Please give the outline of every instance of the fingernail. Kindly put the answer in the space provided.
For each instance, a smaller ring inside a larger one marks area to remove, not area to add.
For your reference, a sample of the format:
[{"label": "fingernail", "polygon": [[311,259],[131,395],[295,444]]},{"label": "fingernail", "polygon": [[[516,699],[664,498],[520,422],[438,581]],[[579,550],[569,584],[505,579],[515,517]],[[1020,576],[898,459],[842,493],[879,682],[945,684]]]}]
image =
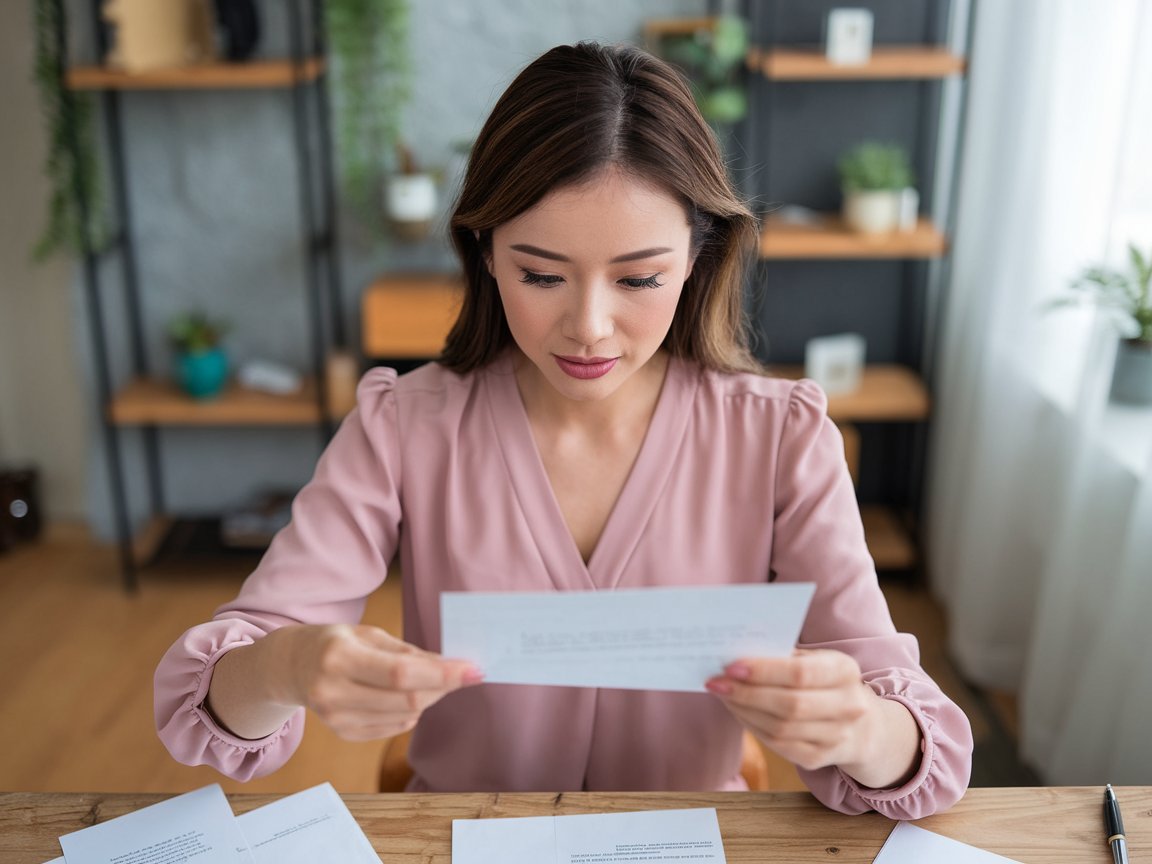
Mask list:
[{"label": "fingernail", "polygon": [[733,685],[729,682],[722,679],[711,679],[704,684],[709,691],[719,695],[730,695],[733,691]]},{"label": "fingernail", "polygon": [[470,668],[463,674],[462,678],[463,684],[476,684],[484,680],[484,674],[481,670],[474,668]]},{"label": "fingernail", "polygon": [[737,680],[747,680],[751,677],[752,671],[748,665],[738,662],[726,667],[725,671],[728,676]]}]

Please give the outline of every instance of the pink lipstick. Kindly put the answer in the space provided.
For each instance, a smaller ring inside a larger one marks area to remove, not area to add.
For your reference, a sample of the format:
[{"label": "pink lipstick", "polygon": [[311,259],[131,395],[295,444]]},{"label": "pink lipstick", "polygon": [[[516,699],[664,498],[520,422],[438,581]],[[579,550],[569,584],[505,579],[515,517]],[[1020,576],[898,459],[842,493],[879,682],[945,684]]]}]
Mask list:
[{"label": "pink lipstick", "polygon": [[609,372],[616,364],[619,358],[603,358],[597,357],[589,358],[569,357],[557,355],[553,355],[558,365],[565,374],[578,379],[589,380],[601,377]]}]

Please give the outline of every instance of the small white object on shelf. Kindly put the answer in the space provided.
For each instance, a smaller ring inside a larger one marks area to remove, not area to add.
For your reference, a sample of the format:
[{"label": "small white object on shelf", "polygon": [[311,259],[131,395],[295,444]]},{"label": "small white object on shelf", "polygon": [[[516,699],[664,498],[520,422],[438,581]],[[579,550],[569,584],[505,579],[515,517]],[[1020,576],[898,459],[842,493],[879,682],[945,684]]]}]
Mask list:
[{"label": "small white object on shelf", "polygon": [[834,65],[862,65],[869,62],[872,49],[873,14],[870,10],[862,8],[836,8],[829,11],[826,21],[825,40],[825,55],[827,60]]},{"label": "small white object on shelf", "polygon": [[900,193],[900,210],[898,224],[898,231],[910,231],[916,229],[919,213],[919,193],[915,187],[905,187]]},{"label": "small white object on shelf", "polygon": [[792,225],[816,227],[822,225],[823,221],[819,213],[811,208],[799,205],[787,204],[771,212],[773,216],[782,223]]},{"label": "small white object on shelf", "polygon": [[265,360],[253,360],[243,365],[237,373],[238,383],[249,389],[279,395],[288,395],[298,393],[303,385],[300,374],[286,365]]},{"label": "small white object on shelf", "polygon": [[805,377],[815,380],[829,396],[854,392],[859,386],[864,363],[866,344],[864,337],[859,334],[847,333],[810,339],[806,344],[805,355]]}]

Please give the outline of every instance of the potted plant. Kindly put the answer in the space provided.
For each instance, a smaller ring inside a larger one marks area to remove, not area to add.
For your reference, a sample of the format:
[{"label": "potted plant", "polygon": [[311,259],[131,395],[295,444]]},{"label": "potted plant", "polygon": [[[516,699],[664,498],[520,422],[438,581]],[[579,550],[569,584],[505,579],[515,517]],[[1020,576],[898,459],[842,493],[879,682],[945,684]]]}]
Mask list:
[{"label": "potted plant", "polygon": [[868,234],[884,234],[895,230],[914,226],[918,204],[918,196],[913,188],[914,178],[906,151],[898,145],[868,141],[860,144],[843,155],[838,163],[843,199],[843,219],[847,226],[856,231]]},{"label": "potted plant", "polygon": [[228,327],[224,322],[211,320],[201,312],[188,312],[177,316],[169,323],[168,334],[175,357],[175,376],[182,389],[194,398],[209,399],[218,395],[227,381],[229,369],[228,358],[220,343]]},{"label": "potted plant", "polygon": [[1125,270],[1096,266],[1085,269],[1071,285],[1072,296],[1058,299],[1053,305],[1060,306],[1092,303],[1106,313],[1115,325],[1121,336],[1114,365],[1110,397],[1117,402],[1140,405],[1152,405],[1152,248],[1146,257],[1134,244],[1129,244],[1129,268]]},{"label": "potted plant", "polygon": [[420,169],[409,148],[398,144],[398,170],[387,178],[384,189],[385,210],[389,225],[399,239],[407,241],[420,241],[429,237],[437,212],[437,179],[432,173]]},{"label": "potted plant", "polygon": [[408,46],[409,0],[325,0],[324,7],[330,49],[334,62],[332,81],[342,184],[346,200],[365,223],[380,228],[381,216],[378,192],[390,170],[388,162],[396,148],[403,109],[410,95],[410,62]]},{"label": "potted plant", "polygon": [[[707,20],[707,25],[694,27],[688,32],[662,32],[655,21],[649,27],[650,41],[659,41],[658,51],[667,59],[683,68],[690,82],[701,114],[713,127],[726,127],[743,119],[747,112],[747,96],[739,78],[749,47],[746,21],[736,15],[721,15]],[[675,25],[676,21],[664,23]]]}]

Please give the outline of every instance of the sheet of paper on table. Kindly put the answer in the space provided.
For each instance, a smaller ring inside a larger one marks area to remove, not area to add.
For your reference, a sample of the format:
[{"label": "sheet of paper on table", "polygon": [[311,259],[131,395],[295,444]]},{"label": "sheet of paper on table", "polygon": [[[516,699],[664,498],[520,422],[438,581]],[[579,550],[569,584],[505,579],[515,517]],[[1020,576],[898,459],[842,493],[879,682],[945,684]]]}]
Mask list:
[{"label": "sheet of paper on table", "polygon": [[166,800],[125,815],[60,837],[60,845],[68,864],[143,864],[154,861],[195,859],[196,864],[253,864],[248,847],[221,787],[216,784]]},{"label": "sheet of paper on table", "polygon": [[280,799],[236,817],[256,864],[312,864],[323,861],[340,862],[344,864],[379,864],[380,859],[368,839],[331,784],[325,783]]},{"label": "sheet of paper on table", "polygon": [[55,859],[47,864],[148,864],[191,861],[201,864],[311,864],[318,861],[338,861],[342,864],[379,864],[380,860],[366,836],[330,783],[324,783],[235,817],[219,785],[209,786],[59,838],[65,857]]},{"label": "sheet of paper on table", "polygon": [[725,664],[741,657],[789,656],[797,642],[815,587],[811,583],[761,584],[704,587],[550,592],[444,592],[441,596],[442,654],[472,661],[483,671],[487,682],[703,692],[705,680],[721,672]]},{"label": "sheet of paper on table", "polygon": [[681,862],[689,860],[703,864],[724,864],[725,858],[715,808],[700,808],[622,813],[540,817],[452,820],[452,864],[611,864],[641,860],[647,862]]},{"label": "sheet of paper on table", "polygon": [[935,864],[1019,864],[1019,862],[923,829],[906,822],[899,822],[874,860],[874,864],[916,864],[923,861]]}]

